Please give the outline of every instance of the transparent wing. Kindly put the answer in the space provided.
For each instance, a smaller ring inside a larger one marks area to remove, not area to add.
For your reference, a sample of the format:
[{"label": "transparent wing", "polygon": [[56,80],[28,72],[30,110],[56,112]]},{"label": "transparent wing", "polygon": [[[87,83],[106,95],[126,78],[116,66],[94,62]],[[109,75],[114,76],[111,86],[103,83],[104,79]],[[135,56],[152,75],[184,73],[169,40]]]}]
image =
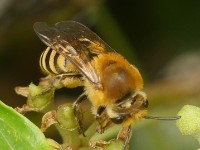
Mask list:
[{"label": "transparent wing", "polygon": [[77,67],[77,68],[87,79],[98,87],[102,87],[99,77],[96,73],[94,68],[91,63],[91,60],[93,56],[102,53],[110,52],[114,52],[115,51],[111,48],[93,32],[89,29],[81,24],[73,21],[63,21],[51,26],[43,22],[39,22],[34,24],[34,29],[37,34],[42,41],[48,46],[55,50],[60,54],[68,59],[71,63]]},{"label": "transparent wing", "polygon": [[103,53],[107,52],[114,51],[110,46],[103,41],[100,37],[85,26],[77,22],[73,21],[63,21],[55,24],[55,26],[67,37],[65,37],[70,44],[78,51],[88,51],[91,55],[96,54]]}]

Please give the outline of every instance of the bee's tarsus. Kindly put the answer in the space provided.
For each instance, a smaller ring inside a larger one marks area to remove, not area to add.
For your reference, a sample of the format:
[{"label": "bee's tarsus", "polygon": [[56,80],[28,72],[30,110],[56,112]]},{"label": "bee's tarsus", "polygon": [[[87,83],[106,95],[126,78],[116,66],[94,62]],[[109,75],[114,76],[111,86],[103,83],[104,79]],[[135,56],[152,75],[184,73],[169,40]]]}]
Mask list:
[{"label": "bee's tarsus", "polygon": [[124,142],[122,149],[122,150],[126,150],[128,144],[130,140],[132,133],[132,129],[130,124],[129,126],[125,127],[122,128],[118,134],[117,139],[118,140],[120,140]]},{"label": "bee's tarsus", "polygon": [[128,134],[124,142],[123,149],[121,150],[125,150],[127,146],[127,145],[129,142],[131,137],[132,131],[131,126],[129,126],[127,132]]}]

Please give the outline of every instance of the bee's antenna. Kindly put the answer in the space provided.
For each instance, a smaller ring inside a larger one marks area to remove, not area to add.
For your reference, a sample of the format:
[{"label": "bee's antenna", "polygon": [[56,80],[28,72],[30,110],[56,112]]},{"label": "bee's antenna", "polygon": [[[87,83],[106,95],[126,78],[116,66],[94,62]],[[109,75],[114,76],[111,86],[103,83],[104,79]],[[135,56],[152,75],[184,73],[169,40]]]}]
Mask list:
[{"label": "bee's antenna", "polygon": [[157,117],[149,116],[145,116],[142,118],[149,119],[162,120],[167,120],[165,121],[170,120],[168,121],[173,120],[177,120],[181,118],[181,116],[173,117]]}]

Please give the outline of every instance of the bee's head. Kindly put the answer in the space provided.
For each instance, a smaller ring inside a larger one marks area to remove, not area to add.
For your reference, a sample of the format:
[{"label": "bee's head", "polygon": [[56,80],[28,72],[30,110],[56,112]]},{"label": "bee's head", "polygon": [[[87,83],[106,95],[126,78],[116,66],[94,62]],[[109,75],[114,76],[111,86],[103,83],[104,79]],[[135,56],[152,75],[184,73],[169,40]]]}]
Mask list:
[{"label": "bee's head", "polygon": [[121,99],[114,104],[110,106],[107,107],[107,113],[112,122],[116,124],[121,124],[121,123],[129,125],[141,118],[143,118],[147,113],[148,101],[144,92],[140,91],[135,91],[137,92],[127,94]]}]

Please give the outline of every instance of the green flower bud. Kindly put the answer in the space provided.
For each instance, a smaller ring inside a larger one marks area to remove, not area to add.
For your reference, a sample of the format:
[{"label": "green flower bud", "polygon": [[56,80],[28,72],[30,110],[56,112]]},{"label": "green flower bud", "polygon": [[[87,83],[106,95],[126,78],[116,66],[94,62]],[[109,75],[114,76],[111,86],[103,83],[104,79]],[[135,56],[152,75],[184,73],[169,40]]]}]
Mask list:
[{"label": "green flower bud", "polygon": [[61,128],[67,129],[69,130],[73,130],[77,128],[78,126],[78,124],[75,116],[74,113],[73,105],[69,103],[61,105],[60,105],[57,110],[56,117],[59,124]]},{"label": "green flower bud", "polygon": [[27,103],[31,108],[42,109],[44,108],[53,101],[54,91],[53,89],[48,90],[44,89],[45,88],[41,86],[37,86],[32,83],[29,86],[29,91]]}]

